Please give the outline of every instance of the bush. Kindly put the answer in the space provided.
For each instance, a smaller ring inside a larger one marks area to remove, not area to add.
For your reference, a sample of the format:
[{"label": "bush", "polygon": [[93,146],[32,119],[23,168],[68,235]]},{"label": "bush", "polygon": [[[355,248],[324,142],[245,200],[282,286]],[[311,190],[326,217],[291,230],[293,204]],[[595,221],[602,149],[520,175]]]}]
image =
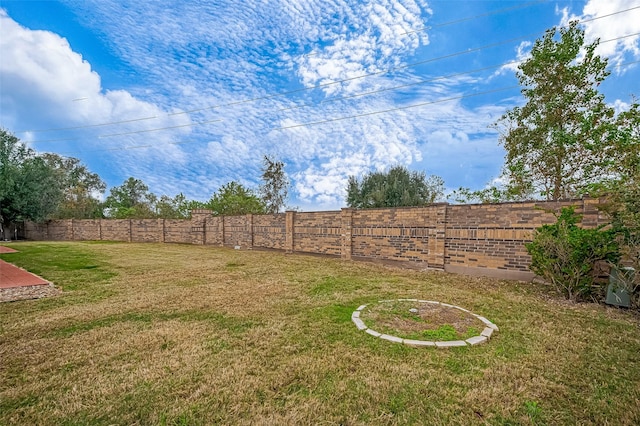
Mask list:
[{"label": "bush", "polygon": [[611,264],[616,264],[621,256],[615,230],[604,230],[600,227],[595,229],[588,229],[580,228],[577,224],[582,218],[575,213],[574,207],[562,209],[555,224],[545,225],[536,230],[533,241],[525,246],[532,257],[531,270],[554,285],[559,292],[563,294],[569,299],[574,300],[586,298],[593,294],[594,284],[593,266],[599,261],[605,261]]}]

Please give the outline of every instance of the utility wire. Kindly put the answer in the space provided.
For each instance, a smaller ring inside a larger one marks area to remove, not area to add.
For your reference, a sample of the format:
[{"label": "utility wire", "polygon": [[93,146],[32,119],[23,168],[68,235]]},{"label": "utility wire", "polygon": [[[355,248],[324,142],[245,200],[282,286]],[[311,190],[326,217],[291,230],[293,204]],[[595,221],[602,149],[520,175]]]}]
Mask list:
[{"label": "utility wire", "polygon": [[456,24],[476,19],[494,15],[535,5],[541,3],[547,2],[549,0],[540,0],[527,3],[521,4],[515,6],[509,7],[486,13],[447,22],[443,23],[426,26],[421,29],[409,31],[401,34],[406,35],[416,33],[435,28],[439,28],[454,24]]},{"label": "utility wire", "polygon": [[[315,85],[298,89],[237,101],[201,108],[167,114],[167,116],[183,115],[195,112],[205,111],[227,106],[232,106],[262,100],[266,100],[274,98],[330,86],[346,82],[378,75],[387,74],[397,70],[400,70],[440,60],[475,52],[530,37],[542,34],[541,32],[536,32],[514,38],[459,52],[395,67],[385,70]],[[159,118],[156,116],[150,116],[129,120],[109,122],[89,125],[61,128],[26,130],[20,131],[15,133],[62,131],[119,124],[135,121],[141,121]],[[579,21],[582,23],[590,22],[633,10],[640,9],[640,5],[608,14]],[[474,19],[474,17],[462,19],[465,20]],[[449,25],[447,23],[439,25]]]},{"label": "utility wire", "polygon": [[[119,133],[110,134],[102,135],[97,136],[98,139],[119,136],[151,132],[171,129],[187,127],[193,127],[199,125],[209,124],[224,121],[221,119],[217,119],[208,121],[192,123],[183,125],[179,125],[166,127],[141,130]],[[29,141],[32,143],[55,142],[79,140],[86,139],[86,137],[75,137],[73,138],[47,139],[43,140],[39,140]]]},{"label": "utility wire", "polygon": [[[523,60],[514,60],[499,64],[451,74],[430,78],[395,86],[375,90],[367,92],[358,93],[346,96],[326,99],[319,101],[318,104],[333,102],[343,100],[391,91],[414,86],[436,81],[489,70],[503,67],[503,66],[519,64]],[[602,41],[599,44],[615,41],[626,38],[640,35],[640,31],[636,33],[630,34]],[[316,104],[303,104],[276,110],[278,112],[314,106]],[[633,64],[637,62],[637,61],[620,64],[620,66]]]},{"label": "utility wire", "polygon": [[473,97],[509,90],[521,87],[518,85],[514,86],[504,87],[476,93],[445,98],[432,101],[418,103],[389,109],[359,114],[348,116],[329,119],[324,120],[293,125],[280,127],[272,130],[284,130],[301,127],[305,127],[315,125],[333,122],[362,117],[404,110],[429,105]]},{"label": "utility wire", "polygon": [[[323,103],[343,100],[357,97],[366,96],[383,92],[390,91],[454,77],[499,68],[508,65],[512,65],[521,62],[520,59],[499,64],[467,71],[432,78],[410,83],[352,95],[343,97],[324,100],[319,103]],[[221,119],[207,121],[168,127],[103,135],[97,136],[99,139],[118,136],[135,134],[163,130],[221,122]],[[396,109],[385,110],[385,111],[369,113],[342,118],[332,119],[309,123],[311,125],[351,118],[388,112]],[[31,143],[54,142],[80,140],[87,138],[62,138],[60,139],[54,139],[30,141]],[[634,36],[640,35],[640,32],[635,33],[606,40],[599,43],[601,44],[614,41]],[[315,105],[307,104],[276,110],[276,112],[306,107]],[[461,99],[460,97],[456,97],[439,101],[418,104],[415,106],[420,106],[432,103],[444,102],[450,100]],[[626,66],[640,62],[640,61],[624,62],[616,66]],[[306,124],[304,124],[273,129],[276,130],[282,130],[288,128],[300,127]],[[478,94],[491,93],[491,91],[468,95],[470,96],[477,96]],[[413,105],[408,107],[400,107],[399,109],[413,108]],[[507,88],[495,90],[498,91],[507,90]]]},{"label": "utility wire", "polygon": [[[403,33],[402,35],[423,31],[429,28],[437,28],[472,20],[498,14],[512,10],[523,8],[548,1],[549,0],[539,0],[512,7],[500,9],[482,14],[447,22],[438,24],[418,30]],[[154,116],[145,117],[134,119],[87,125],[71,127],[28,130],[19,131],[15,133],[38,132],[46,132],[68,130],[73,130],[94,127],[98,127],[140,121],[155,119],[159,117],[154,115]],[[169,113],[168,116],[183,114],[202,111],[207,109],[216,108],[223,106],[231,106],[236,104],[236,102],[230,103],[202,109],[198,109],[183,111],[176,113]],[[275,96],[280,96],[297,92],[297,90],[292,92],[285,92]],[[310,90],[316,88],[314,87],[302,89],[303,90]],[[86,98],[73,99],[74,101],[88,99]],[[238,101],[238,103],[244,103],[249,101]],[[309,56],[310,54],[304,55]]]},{"label": "utility wire", "polygon": [[[280,127],[271,130],[284,130],[315,125],[374,115],[415,108],[431,104],[443,103],[445,102],[473,97],[519,88],[519,85],[500,88],[486,91],[446,98],[425,102],[384,110],[365,113],[313,122]],[[69,152],[65,154],[84,153],[111,151],[118,151],[154,147],[157,145],[138,145],[126,147],[110,148],[95,150],[88,150]],[[201,140],[196,140],[192,141],[169,142],[162,145],[177,145],[204,142]],[[620,66],[625,66],[640,63],[640,60],[620,64]],[[626,35],[615,39],[611,39],[611,41],[622,38],[627,37]],[[512,62],[508,62],[504,64],[509,64]]]}]

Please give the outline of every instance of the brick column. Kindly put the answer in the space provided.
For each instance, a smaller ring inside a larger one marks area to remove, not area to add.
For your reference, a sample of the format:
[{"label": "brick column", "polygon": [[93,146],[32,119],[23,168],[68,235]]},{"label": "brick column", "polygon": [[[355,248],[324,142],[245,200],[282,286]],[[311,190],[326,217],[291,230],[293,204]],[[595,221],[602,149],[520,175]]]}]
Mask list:
[{"label": "brick column", "polygon": [[247,214],[246,217],[246,229],[248,233],[248,237],[247,239],[248,247],[246,248],[252,248],[253,246],[254,237],[253,232],[253,214]]},{"label": "brick column", "polygon": [[352,231],[353,209],[349,208],[342,208],[341,213],[341,238],[342,242],[341,247],[341,258],[347,260],[351,260],[352,252]]},{"label": "brick column", "polygon": [[295,211],[285,211],[285,253],[293,253],[294,249],[294,227]]},{"label": "brick column", "polygon": [[431,268],[444,269],[445,265],[445,250],[447,215],[448,204],[446,202],[442,204],[435,205],[431,208],[436,208],[436,225],[434,230],[430,230],[429,234],[428,249],[429,253],[427,257],[428,267]]},{"label": "brick column", "polygon": [[165,223],[165,219],[158,219],[158,222],[161,222],[161,234],[158,242],[165,243],[165,236],[166,232]]},{"label": "brick column", "polygon": [[600,213],[597,207],[600,203],[600,200],[597,198],[586,197],[582,199],[583,205],[582,226],[586,228],[596,228],[599,224],[600,220]]}]

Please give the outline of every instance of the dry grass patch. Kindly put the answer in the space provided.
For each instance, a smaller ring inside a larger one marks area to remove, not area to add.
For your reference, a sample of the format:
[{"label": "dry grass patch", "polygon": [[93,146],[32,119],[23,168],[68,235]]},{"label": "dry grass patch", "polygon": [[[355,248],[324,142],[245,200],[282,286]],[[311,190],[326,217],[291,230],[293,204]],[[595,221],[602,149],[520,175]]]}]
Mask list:
[{"label": "dry grass patch", "polygon": [[[443,273],[409,271],[325,258],[169,244],[23,243],[12,245],[22,253],[1,256],[54,282],[64,293],[56,298],[0,303],[0,424],[436,424],[640,424],[639,318],[636,313],[597,305],[573,304],[558,300],[544,286],[457,276]],[[487,345],[445,351],[411,348],[376,339],[355,329],[349,317],[359,305],[400,298],[430,299],[461,306],[494,321],[501,329]]]}]

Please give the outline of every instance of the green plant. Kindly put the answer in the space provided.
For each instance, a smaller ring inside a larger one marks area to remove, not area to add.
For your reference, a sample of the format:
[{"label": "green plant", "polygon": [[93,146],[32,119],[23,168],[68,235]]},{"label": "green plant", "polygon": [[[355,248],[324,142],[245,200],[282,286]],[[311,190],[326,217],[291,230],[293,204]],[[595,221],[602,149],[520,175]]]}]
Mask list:
[{"label": "green plant", "polygon": [[593,229],[585,229],[577,225],[581,218],[575,211],[573,207],[563,208],[557,218],[557,222],[549,225],[544,225],[536,230],[533,241],[525,246],[532,257],[531,270],[553,284],[557,290],[572,300],[592,296],[594,283],[593,271],[595,263],[599,261],[606,261],[613,264],[617,263],[620,257],[620,252],[615,230],[604,230],[600,227]]}]

